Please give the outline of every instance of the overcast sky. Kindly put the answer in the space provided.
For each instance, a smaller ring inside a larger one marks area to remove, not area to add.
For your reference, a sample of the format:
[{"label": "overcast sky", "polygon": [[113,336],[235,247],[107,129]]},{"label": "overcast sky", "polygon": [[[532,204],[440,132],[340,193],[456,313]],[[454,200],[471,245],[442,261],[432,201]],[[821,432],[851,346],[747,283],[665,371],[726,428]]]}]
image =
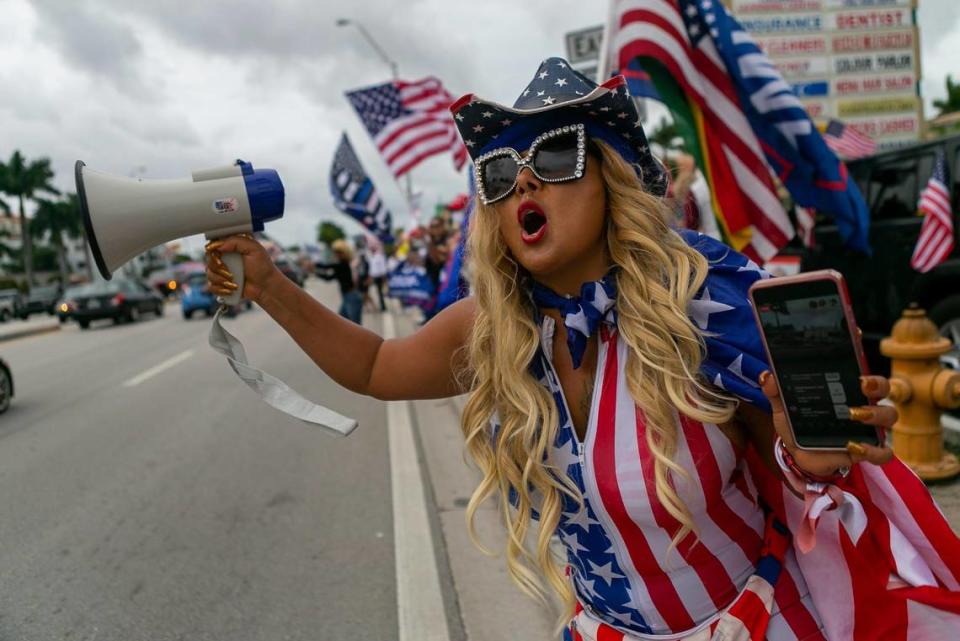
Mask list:
[{"label": "overcast sky", "polygon": [[[59,188],[73,191],[73,163],[80,158],[93,168],[121,174],[160,178],[186,177],[191,170],[231,163],[237,157],[278,170],[287,190],[285,218],[268,226],[267,232],[287,244],[314,241],[318,220],[345,218],[333,208],[328,189],[328,168],[341,131],[346,131],[398,222],[406,220],[400,191],[343,96],[345,90],[388,80],[390,71],[353,27],[336,27],[337,17],[360,21],[398,65],[403,79],[437,75],[455,97],[470,92],[511,104],[545,57],[564,54],[564,33],[604,22],[608,3],[597,0],[479,0],[465,3],[448,0],[354,0],[349,3],[300,0],[201,0],[166,2],[155,0],[0,0],[0,159],[19,149],[29,158],[51,157]],[[960,4],[955,0],[921,0],[922,90],[929,114],[931,100],[943,96],[946,73],[960,77]],[[424,192],[425,209],[464,190],[466,175],[455,173],[448,154],[426,162],[413,171],[413,184]]]}]

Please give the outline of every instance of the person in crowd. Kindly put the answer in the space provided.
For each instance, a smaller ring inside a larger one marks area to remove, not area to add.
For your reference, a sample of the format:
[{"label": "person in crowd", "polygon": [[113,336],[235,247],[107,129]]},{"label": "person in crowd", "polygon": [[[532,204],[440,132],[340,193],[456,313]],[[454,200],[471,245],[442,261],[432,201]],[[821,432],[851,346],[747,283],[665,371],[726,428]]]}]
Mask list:
[{"label": "person in crowd", "polygon": [[316,265],[316,275],[325,280],[336,280],[339,286],[341,295],[340,315],[358,325],[362,325],[362,319],[363,299],[355,272],[353,251],[349,243],[344,239],[337,239],[330,245],[336,259],[333,263]]},{"label": "person in crowd", "polygon": [[387,260],[382,244],[378,243],[369,243],[368,255],[369,273],[371,281],[376,290],[378,298],[380,312],[386,311],[385,294],[384,290],[388,273]]},{"label": "person in crowd", "polygon": [[[209,244],[210,287],[228,294],[232,285],[219,269],[218,252],[240,252],[245,266],[244,295],[264,308],[332,379],[350,390],[381,399],[424,399],[470,394],[461,418],[466,447],[483,475],[467,509],[469,520],[488,498],[496,497],[506,528],[505,558],[511,578],[533,596],[554,592],[566,608],[561,616],[567,639],[773,640],[874,638],[952,638],[960,576],[959,543],[920,483],[883,447],[851,442],[845,452],[799,449],[790,434],[775,378],[769,374],[746,294],[751,283],[766,276],[756,264],[713,238],[666,225],[664,171],[651,154],[622,76],[596,85],[559,58],[546,59],[512,108],[471,95],[453,104],[457,126],[475,164],[478,193],[468,239],[473,295],[446,308],[412,335],[389,340],[341,319],[279,275],[258,244],[236,236]],[[857,419],[885,430],[897,420],[894,407],[872,405],[856,410]],[[867,376],[862,391],[874,401],[888,395],[889,383],[885,377]],[[553,536],[563,544],[565,559],[555,557]]]}]

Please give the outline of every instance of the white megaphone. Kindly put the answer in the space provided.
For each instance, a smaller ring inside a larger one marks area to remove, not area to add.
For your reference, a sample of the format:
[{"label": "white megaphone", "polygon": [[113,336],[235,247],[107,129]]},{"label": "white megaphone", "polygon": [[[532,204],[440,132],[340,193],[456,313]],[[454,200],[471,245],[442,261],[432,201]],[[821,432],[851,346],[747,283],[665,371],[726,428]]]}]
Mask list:
[{"label": "white megaphone", "polygon": [[[75,166],[76,186],[88,239],[97,266],[104,278],[110,279],[114,270],[148,249],[171,240],[200,233],[212,240],[233,234],[263,231],[264,223],[283,217],[285,191],[277,172],[272,169],[256,169],[249,163],[237,159],[235,164],[192,172],[191,178],[167,180],[128,178],[90,169],[79,159]],[[233,305],[239,303],[243,289],[243,263],[238,253],[229,253],[221,256],[239,286],[229,297],[220,297],[223,303]]]}]

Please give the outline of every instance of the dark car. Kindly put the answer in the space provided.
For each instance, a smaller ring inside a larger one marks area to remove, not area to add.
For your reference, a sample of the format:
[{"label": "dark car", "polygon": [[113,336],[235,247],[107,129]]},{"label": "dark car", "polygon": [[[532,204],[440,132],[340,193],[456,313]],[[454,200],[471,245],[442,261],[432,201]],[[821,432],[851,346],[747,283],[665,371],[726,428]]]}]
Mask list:
[{"label": "dark car", "polygon": [[9,407],[14,394],[14,387],[12,373],[7,362],[0,357],[0,413],[6,412]]},{"label": "dark car", "polygon": [[53,286],[33,287],[25,298],[19,317],[25,320],[32,314],[39,313],[45,313],[49,315],[54,315],[56,311],[56,305],[61,295],[61,290],[59,286]]},{"label": "dark car", "polygon": [[104,281],[87,284],[71,290],[71,296],[62,303],[67,309],[70,317],[76,320],[82,329],[87,329],[91,321],[101,319],[112,319],[115,323],[134,322],[144,313],[152,313],[160,317],[164,310],[164,301],[160,295],[145,285],[136,281],[125,279],[115,279],[110,281]]},{"label": "dark car", "polygon": [[303,287],[306,277],[303,271],[291,259],[284,257],[275,259],[274,263],[279,270],[292,281],[296,283],[298,286]]},{"label": "dark car", "polygon": [[150,273],[147,277],[148,284],[159,294],[165,298],[176,295],[180,289],[181,281],[178,274],[172,269],[161,269]]},{"label": "dark car", "polygon": [[[844,274],[849,287],[858,324],[863,331],[864,346],[872,369],[877,373],[888,373],[890,363],[879,354],[879,341],[890,332],[893,324],[911,302],[919,303],[943,334],[960,344],[960,243],[956,242],[960,226],[960,136],[952,136],[881,153],[849,163],[849,171],[866,199],[871,218],[869,240],[874,254],[866,256],[844,248],[835,224],[827,216],[816,222],[816,248],[801,252],[802,271],[832,268]],[[938,153],[943,153],[947,164],[955,240],[953,252],[938,266],[926,273],[919,273],[909,265],[924,219],[916,214],[919,196],[932,174]]]},{"label": "dark car", "polygon": [[0,322],[5,322],[12,318],[20,316],[23,306],[23,297],[19,290],[15,289],[4,289],[0,291]]}]

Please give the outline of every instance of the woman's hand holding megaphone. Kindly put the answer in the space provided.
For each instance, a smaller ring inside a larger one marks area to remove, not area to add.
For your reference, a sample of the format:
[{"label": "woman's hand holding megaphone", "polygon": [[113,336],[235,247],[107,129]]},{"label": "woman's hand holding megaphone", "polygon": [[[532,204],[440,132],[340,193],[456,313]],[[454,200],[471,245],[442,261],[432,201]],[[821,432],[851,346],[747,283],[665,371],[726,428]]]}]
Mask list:
[{"label": "woman's hand holding megaphone", "polygon": [[222,254],[235,253],[241,257],[243,269],[242,297],[257,303],[265,291],[270,288],[270,282],[284,275],[276,267],[265,248],[249,234],[243,234],[226,237],[206,244],[207,262],[207,278],[210,292],[218,296],[230,296],[242,285],[234,282],[234,276],[222,259]]}]

